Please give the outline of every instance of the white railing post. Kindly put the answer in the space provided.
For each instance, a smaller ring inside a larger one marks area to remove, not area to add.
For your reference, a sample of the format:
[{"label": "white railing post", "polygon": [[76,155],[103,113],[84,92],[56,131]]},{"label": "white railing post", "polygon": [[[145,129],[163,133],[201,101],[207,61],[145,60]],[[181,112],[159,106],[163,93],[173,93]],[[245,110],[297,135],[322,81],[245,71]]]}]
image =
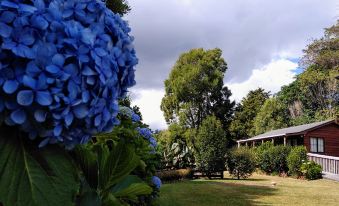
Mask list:
[{"label": "white railing post", "polygon": [[339,157],[335,157],[331,156],[309,153],[307,154],[309,159],[310,160],[314,161],[322,166],[323,172],[326,172],[335,174],[339,174]]}]

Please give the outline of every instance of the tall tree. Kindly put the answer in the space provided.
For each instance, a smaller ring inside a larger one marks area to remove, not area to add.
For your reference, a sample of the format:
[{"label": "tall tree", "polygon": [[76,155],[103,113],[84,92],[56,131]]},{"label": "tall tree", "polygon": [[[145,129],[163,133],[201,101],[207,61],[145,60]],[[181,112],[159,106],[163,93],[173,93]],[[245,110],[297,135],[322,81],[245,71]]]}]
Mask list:
[{"label": "tall tree", "polygon": [[337,78],[335,78],[339,76],[339,66],[331,69],[323,69],[325,68],[315,65],[311,65],[302,73],[297,77],[297,81],[299,81],[300,89],[302,93],[306,98],[308,108],[312,111],[314,111],[314,120],[322,120],[335,117],[335,116],[339,111],[339,101],[338,97],[339,91],[339,82]]},{"label": "tall tree", "polygon": [[304,55],[299,65],[305,70],[300,74],[299,74],[294,82],[287,86],[283,87],[281,92],[278,93],[278,98],[282,100],[288,106],[291,122],[294,125],[302,124],[336,117],[334,116],[339,113],[339,83],[338,79],[339,73],[339,20],[336,24],[329,28],[325,29],[324,37],[314,40],[308,45],[304,51]]},{"label": "tall tree", "polygon": [[223,122],[223,126],[226,128],[231,120],[234,104],[229,98],[231,94],[230,90],[226,87],[223,86],[224,73],[227,71],[227,64],[221,56],[223,52],[219,49],[206,50],[200,49],[194,49],[181,55],[172,70],[167,80],[165,80],[165,95],[162,100],[161,109],[164,113],[167,123],[178,123],[187,128],[199,128],[204,118],[210,115],[218,116]]},{"label": "tall tree", "polygon": [[297,77],[300,82],[301,89],[305,95],[312,103],[312,110],[316,111],[315,115],[315,119],[320,119],[332,118],[339,113],[339,83],[338,79],[339,73],[339,19],[335,25],[325,29],[324,37],[315,40],[305,48],[304,55],[302,59],[301,64],[305,69],[305,71]]},{"label": "tall tree", "polygon": [[281,89],[282,90],[277,93],[277,98],[284,106],[287,110],[288,117],[289,121],[289,126],[293,126],[310,123],[312,122],[312,118],[314,115],[315,111],[312,110],[310,106],[310,101],[306,98],[301,89],[300,83],[297,79],[288,85],[282,87]]},{"label": "tall tree", "polygon": [[335,25],[325,29],[324,35],[322,38],[313,40],[303,51],[304,55],[301,61],[301,67],[306,68],[313,65],[320,67],[324,69],[331,69],[338,68],[339,62],[339,19]]},{"label": "tall tree", "polygon": [[255,134],[254,121],[255,118],[260,109],[266,100],[269,98],[270,92],[266,92],[263,88],[259,88],[258,89],[250,91],[247,95],[247,96],[243,98],[240,104],[238,104],[236,110],[234,118],[230,126],[230,131],[234,139],[239,139],[247,137],[249,137]]},{"label": "tall tree", "polygon": [[256,135],[261,134],[265,132],[286,127],[288,126],[288,120],[287,107],[280,101],[276,98],[274,97],[266,100],[264,104],[259,111],[254,120],[254,124],[255,132]]}]

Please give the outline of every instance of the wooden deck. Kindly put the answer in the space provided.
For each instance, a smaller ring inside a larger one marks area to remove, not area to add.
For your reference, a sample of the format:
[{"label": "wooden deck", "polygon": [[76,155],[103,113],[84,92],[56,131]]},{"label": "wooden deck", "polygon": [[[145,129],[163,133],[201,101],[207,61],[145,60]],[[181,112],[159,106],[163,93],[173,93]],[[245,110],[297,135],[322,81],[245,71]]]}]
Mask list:
[{"label": "wooden deck", "polygon": [[322,155],[311,153],[306,154],[308,155],[309,160],[311,160],[321,165],[323,170],[323,172],[334,174],[339,174],[339,157],[335,157],[331,156]]}]

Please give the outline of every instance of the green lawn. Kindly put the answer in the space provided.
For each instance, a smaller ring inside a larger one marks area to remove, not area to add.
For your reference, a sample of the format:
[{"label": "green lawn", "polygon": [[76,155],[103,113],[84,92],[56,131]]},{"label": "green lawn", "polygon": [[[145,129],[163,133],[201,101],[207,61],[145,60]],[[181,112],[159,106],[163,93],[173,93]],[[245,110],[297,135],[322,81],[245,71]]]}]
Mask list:
[{"label": "green lawn", "polygon": [[[280,177],[255,174],[250,178],[246,180],[235,180],[228,178],[221,180],[202,180],[184,181],[171,184],[164,184],[161,189],[159,202],[161,206],[213,206],[230,205],[234,206],[243,205],[303,205],[307,206],[314,205],[320,206],[339,205],[339,182],[324,179],[311,181]],[[276,186],[272,186],[272,182],[276,182]]]}]

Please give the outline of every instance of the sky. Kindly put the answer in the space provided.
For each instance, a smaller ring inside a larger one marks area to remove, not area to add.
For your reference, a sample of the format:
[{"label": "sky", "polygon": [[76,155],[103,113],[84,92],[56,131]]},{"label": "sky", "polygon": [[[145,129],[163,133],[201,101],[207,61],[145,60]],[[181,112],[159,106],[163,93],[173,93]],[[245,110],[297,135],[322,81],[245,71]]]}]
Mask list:
[{"label": "sky", "polygon": [[295,74],[300,73],[298,62],[302,55],[302,50],[314,39],[323,36],[323,29],[334,24],[339,16],[339,4],[334,0],[205,0],[128,0],[132,10],[125,18],[132,29],[131,34],[135,39],[134,43],[139,62],[136,68],[136,86],[130,89],[130,94],[133,104],[139,106],[145,123],[150,125],[152,129],[163,129],[167,128],[160,106],[161,100],[164,95],[164,81],[168,76],[173,66],[181,53],[186,52],[194,48],[212,49],[217,47],[223,50],[223,57],[229,66],[225,74],[224,84],[230,88],[233,94],[231,98],[238,102],[251,90],[261,87],[273,94],[279,91],[281,87],[292,82]]}]

